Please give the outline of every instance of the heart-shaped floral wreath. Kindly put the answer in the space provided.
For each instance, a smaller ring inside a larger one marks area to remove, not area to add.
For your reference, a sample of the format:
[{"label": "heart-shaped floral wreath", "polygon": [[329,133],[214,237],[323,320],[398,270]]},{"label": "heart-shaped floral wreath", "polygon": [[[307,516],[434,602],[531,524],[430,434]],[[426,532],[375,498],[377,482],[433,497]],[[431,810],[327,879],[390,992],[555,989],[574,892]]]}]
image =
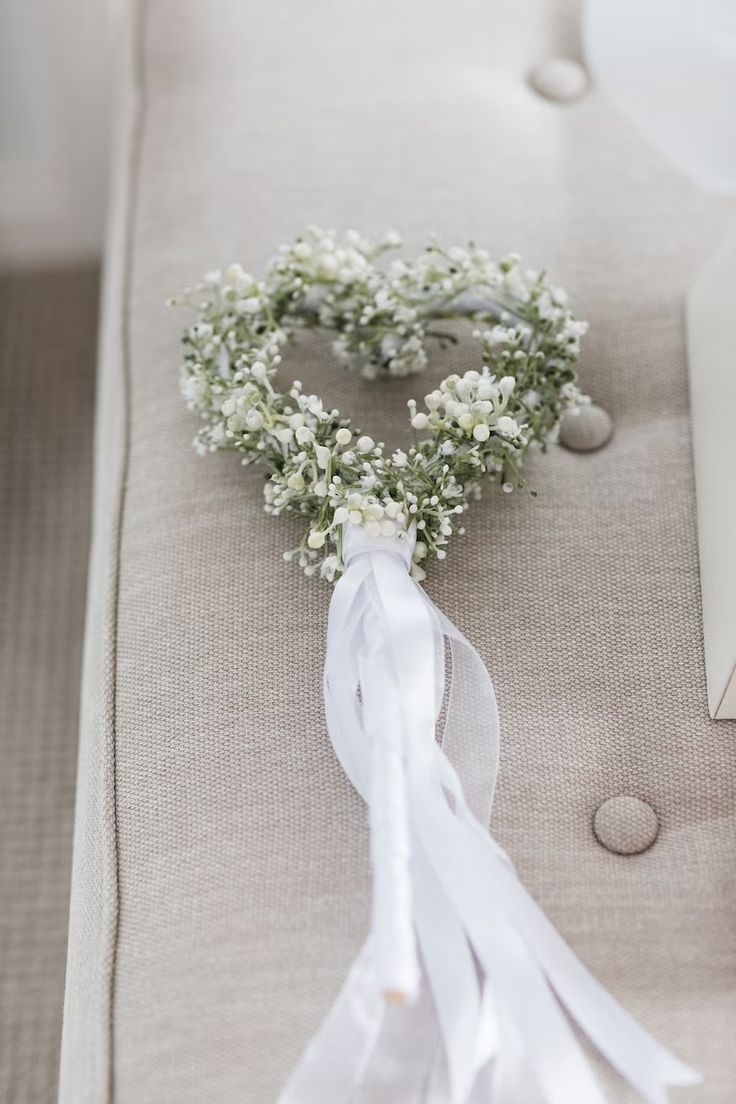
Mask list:
[{"label": "heart-shaped floral wreath", "polygon": [[[528,449],[547,446],[564,412],[586,401],[575,384],[574,366],[585,327],[565,307],[565,294],[511,255],[496,263],[477,247],[443,249],[433,240],[417,260],[380,264],[396,235],[372,242],[351,231],[343,237],[312,227],[291,246],[282,247],[259,282],[236,265],[212,275],[184,298],[200,315],[185,335],[184,395],[205,421],[195,441],[202,452],[228,448],[267,468],[266,508],[271,514],[298,513],[310,519],[301,546],[285,557],[336,582],[330,604],[323,686],[326,722],[335,753],[369,808],[373,889],[370,932],[331,1008],[279,1095],[279,1104],[347,1104],[370,1078],[371,1063],[396,1030],[422,1032],[421,987],[430,991],[435,1013],[434,1046],[419,1069],[416,1093],[467,1104],[482,1092],[505,1104],[534,1099],[604,1104],[601,1091],[562,1009],[566,1009],[614,1066],[649,1101],[666,1101],[665,1084],[696,1084],[698,1077],[646,1033],[584,969],[522,886],[487,827],[498,761],[499,723],[491,677],[471,645],[417,584],[427,558],[445,559],[445,546],[487,474],[509,491],[526,485],[519,468]],[[481,370],[449,376],[425,397],[425,411],[409,401],[414,446],[391,454],[295,382],[284,393],[274,383],[283,349],[300,328],[321,327],[334,331],[336,355],[371,378],[412,374],[425,368],[427,342],[454,340],[446,322],[471,316],[483,355]],[[387,1004],[403,1005],[401,1021],[386,1015]],[[437,1031],[445,1066],[434,1063]]]},{"label": "heart-shaped floral wreath", "polygon": [[[246,464],[260,462],[271,473],[265,487],[266,509],[270,514],[297,513],[311,519],[301,547],[284,555],[310,574],[335,579],[343,569],[342,532],[346,521],[363,524],[370,535],[403,533],[414,524],[417,535],[411,570],[415,580],[424,578],[423,561],[441,558],[471,499],[479,496],[482,476],[490,475],[508,492],[527,486],[519,470],[526,452],[553,439],[563,413],[588,401],[576,386],[574,369],[586,323],[575,319],[566,305],[566,292],[550,284],[544,272],[525,270],[514,253],[497,262],[477,246],[444,248],[433,240],[416,260],[379,263],[401,240],[391,232],[376,243],[353,231],[341,235],[312,226],[293,245],[281,247],[261,282],[234,263],[224,274],[213,272],[198,287],[177,300],[197,309],[199,318],[184,334],[183,393],[190,407],[201,414],[205,424],[195,439],[199,451],[235,450]],[[284,349],[299,329],[320,327],[335,332],[334,351],[342,362],[371,379],[420,373],[427,363],[426,344],[456,340],[443,326],[458,317],[473,319],[482,354],[482,369],[449,376],[424,398],[425,411],[409,401],[414,446],[386,456],[383,444],[357,432],[337,410],[326,410],[319,396],[304,394],[299,380],[282,392],[273,381]]]}]

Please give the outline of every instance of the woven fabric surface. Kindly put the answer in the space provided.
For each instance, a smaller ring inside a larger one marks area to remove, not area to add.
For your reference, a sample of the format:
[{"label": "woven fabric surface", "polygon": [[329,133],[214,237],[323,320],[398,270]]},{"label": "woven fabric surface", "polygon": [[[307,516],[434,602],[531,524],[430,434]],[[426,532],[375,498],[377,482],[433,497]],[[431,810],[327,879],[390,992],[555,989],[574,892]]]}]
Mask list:
[{"label": "woven fabric surface", "polygon": [[94,267],[3,273],[0,277],[0,1035],[0,1099],[7,1104],[46,1104],[55,1098],[59,1063],[69,889],[80,676],[91,501],[92,427],[98,275]]},{"label": "woven fabric surface", "polygon": [[[114,227],[118,273],[108,284],[96,519],[100,510],[89,618],[95,644],[86,677],[75,870],[64,1052],[63,1104],[269,1103],[326,1011],[366,930],[370,882],[364,811],[331,753],[322,714],[321,671],[329,590],[280,560],[299,530],[262,513],[261,475],[226,457],[198,459],[189,448],[195,425],[176,394],[180,318],[162,306],[166,296],[234,258],[255,272],[277,244],[311,221],[374,232],[396,225],[416,249],[430,229],[450,243],[475,238],[499,255],[514,249],[562,283],[591,327],[581,367],[583,384],[615,420],[613,440],[595,454],[555,450],[531,470],[539,499],[488,493],[469,518],[467,534],[428,578],[428,592],[478,647],[496,682],[503,725],[502,762],[492,827],[532,892],[581,957],[642,1022],[706,1075],[705,1086],[677,1098],[695,1104],[729,1104],[736,1081],[727,1025],[736,1013],[733,777],[736,766],[736,725],[709,721],[705,703],[688,409],[681,312],[684,290],[720,235],[730,205],[700,195],[641,142],[592,90],[575,105],[551,104],[530,89],[526,76],[541,57],[576,51],[574,3],[461,1],[452,8],[328,2],[245,8],[238,0],[158,0],[141,6],[127,126],[128,152]],[[283,366],[390,444],[403,439],[407,400],[455,367],[477,365],[472,341],[431,362],[427,377],[378,387],[340,374],[322,337],[300,341]],[[596,842],[591,819],[603,800],[623,793],[641,798],[659,817],[658,840],[640,856],[616,856]],[[361,1096],[361,1104],[409,1104],[389,1075]],[[603,1072],[615,1104],[630,1099],[615,1077]]]}]

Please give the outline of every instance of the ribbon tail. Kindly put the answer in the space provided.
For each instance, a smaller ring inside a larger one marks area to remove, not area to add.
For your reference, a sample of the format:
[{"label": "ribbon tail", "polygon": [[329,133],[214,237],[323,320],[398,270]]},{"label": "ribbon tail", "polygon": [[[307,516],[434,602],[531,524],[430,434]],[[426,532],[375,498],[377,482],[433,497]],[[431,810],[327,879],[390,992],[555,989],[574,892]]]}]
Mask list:
[{"label": "ribbon tail", "polygon": [[362,947],[337,998],[317,1032],[312,1038],[278,1099],[280,1104],[350,1104],[372,1057],[382,1026],[386,1007],[375,982],[370,938]]},{"label": "ribbon tail", "polygon": [[587,971],[522,886],[509,859],[487,830],[498,759],[499,725],[491,678],[473,647],[409,577],[406,542],[369,538],[357,531],[347,540],[346,569],[335,589],[330,612],[324,686],[327,721],[333,745],[343,767],[369,807],[374,885],[371,933],[330,1013],[308,1046],[279,1104],[347,1104],[369,1085],[397,1032],[426,1028],[413,1007],[386,1009],[386,998],[414,1004],[424,982],[431,996],[444,1059],[440,1066],[425,1054],[425,1095],[459,1104],[605,1104],[604,1096],[562,1006],[609,1062],[651,1104],[667,1104],[667,1086],[696,1084],[700,1078],[651,1037]]},{"label": "ribbon tail", "polygon": [[[492,1010],[483,999],[476,960],[458,915],[422,851],[415,848],[413,864],[417,935],[422,955],[422,960],[433,1000],[444,1051],[446,1079],[448,1083],[444,1098],[452,1104],[463,1104],[467,1101],[478,1074],[495,1054],[496,1036]],[[429,1099],[442,1099],[437,1093]]]}]

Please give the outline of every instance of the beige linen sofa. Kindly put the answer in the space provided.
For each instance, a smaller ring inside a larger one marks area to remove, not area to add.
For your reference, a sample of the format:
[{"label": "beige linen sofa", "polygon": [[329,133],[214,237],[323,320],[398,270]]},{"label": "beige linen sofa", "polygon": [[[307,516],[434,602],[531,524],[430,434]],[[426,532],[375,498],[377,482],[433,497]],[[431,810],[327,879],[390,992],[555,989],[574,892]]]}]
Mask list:
[{"label": "beige linen sofa", "polygon": [[[428,591],[480,650],[498,688],[503,730],[501,773],[492,826],[525,883],[586,964],[650,1030],[704,1074],[704,1085],[672,1095],[684,1104],[730,1104],[736,1097],[736,907],[735,724],[709,720],[704,685],[682,304],[692,276],[719,239],[727,204],[701,194],[652,152],[591,86],[567,89],[544,77],[549,58],[577,56],[577,6],[567,0],[457,0],[455,4],[329,2],[257,4],[234,0],[138,0],[125,43],[113,209],[107,250],[96,448],[96,474],[61,1085],[61,1104],[268,1104],[331,1002],[366,929],[369,888],[365,811],[336,763],[324,727],[320,677],[329,588],[281,561],[297,530],[264,515],[259,474],[226,457],[199,459],[189,447],[195,426],[178,395],[179,332],[186,320],[163,302],[206,271],[238,258],[251,272],[309,221],[372,232],[397,227],[413,250],[432,229],[448,243],[475,239],[499,255],[513,249],[567,287],[579,314],[591,322],[581,364],[582,383],[614,420],[614,436],[598,451],[557,448],[531,471],[539,498],[488,493],[469,521],[467,535],[427,580]],[[416,379],[377,389],[340,373],[324,340],[308,339],[290,354],[288,369],[391,441],[402,439],[407,397],[428,389]],[[467,342],[429,364],[430,379],[475,360]],[[389,1072],[360,1101],[410,1104]],[[612,1102],[631,1099],[614,1076],[602,1071]]]}]

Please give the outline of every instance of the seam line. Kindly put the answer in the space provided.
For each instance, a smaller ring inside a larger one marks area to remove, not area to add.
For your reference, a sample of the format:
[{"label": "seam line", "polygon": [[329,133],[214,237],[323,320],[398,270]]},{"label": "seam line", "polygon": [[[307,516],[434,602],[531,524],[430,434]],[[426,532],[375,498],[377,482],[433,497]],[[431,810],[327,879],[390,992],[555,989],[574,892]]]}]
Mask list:
[{"label": "seam line", "polygon": [[132,41],[133,105],[128,156],[127,197],[125,218],[124,263],[120,328],[123,435],[115,535],[111,617],[112,727],[111,754],[115,901],[109,982],[107,1104],[115,1104],[115,1011],[120,933],[121,897],[118,782],[117,761],[119,616],[123,535],[126,510],[131,447],[131,312],[134,258],[146,106],[145,38],[147,22],[147,0],[136,0],[132,15],[133,24],[130,32]]}]

